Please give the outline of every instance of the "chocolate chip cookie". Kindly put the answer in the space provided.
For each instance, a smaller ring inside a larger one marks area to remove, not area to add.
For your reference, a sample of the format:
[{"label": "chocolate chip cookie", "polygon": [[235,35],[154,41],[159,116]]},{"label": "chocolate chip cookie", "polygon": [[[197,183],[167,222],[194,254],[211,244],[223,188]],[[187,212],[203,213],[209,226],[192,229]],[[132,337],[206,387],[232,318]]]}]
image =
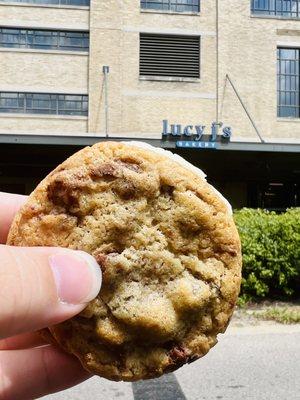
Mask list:
[{"label": "chocolate chip cookie", "polygon": [[103,142],[79,151],[60,165],[40,183],[16,217],[9,233],[8,244],[18,246],[57,246],[83,250],[95,257],[103,273],[103,285],[97,298],[79,315],[63,323],[49,328],[52,337],[62,348],[78,357],[85,368],[91,372],[112,380],[134,381],[140,379],[153,378],[174,370],[205,355],[217,341],[217,334],[225,330],[233,311],[239,290],[241,275],[241,253],[240,242],[229,205],[215,189],[206,182],[204,174],[177,156],[143,144],[131,143]]}]

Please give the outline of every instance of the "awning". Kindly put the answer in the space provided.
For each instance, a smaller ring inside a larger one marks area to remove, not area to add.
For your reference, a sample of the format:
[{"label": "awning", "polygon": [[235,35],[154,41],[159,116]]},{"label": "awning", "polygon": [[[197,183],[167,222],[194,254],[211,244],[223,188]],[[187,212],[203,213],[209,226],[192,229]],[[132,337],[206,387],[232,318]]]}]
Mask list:
[{"label": "awning", "polygon": [[[163,140],[159,139],[132,138],[116,137],[104,138],[106,137],[85,136],[47,135],[0,134],[0,144],[11,144],[34,145],[71,146],[85,146],[94,144],[94,143],[108,140],[121,141],[131,141],[133,140],[146,142],[154,146],[169,149],[177,148],[176,141]],[[218,149],[200,148],[190,149],[194,151],[234,151],[257,152],[270,152],[293,153],[300,153],[300,144],[269,143],[249,142],[232,142],[225,143],[219,142],[217,148]]]}]

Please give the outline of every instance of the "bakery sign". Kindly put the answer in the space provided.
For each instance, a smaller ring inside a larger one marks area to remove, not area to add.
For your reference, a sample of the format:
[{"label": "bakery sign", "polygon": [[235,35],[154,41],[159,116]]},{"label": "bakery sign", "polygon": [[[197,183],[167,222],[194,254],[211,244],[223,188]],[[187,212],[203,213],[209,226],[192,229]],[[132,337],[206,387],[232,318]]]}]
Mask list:
[{"label": "bakery sign", "polygon": [[192,125],[170,124],[168,120],[163,120],[163,124],[162,137],[163,140],[171,140],[176,141],[176,147],[189,148],[200,148],[215,149],[218,147],[218,143],[222,142],[228,143],[232,135],[231,127],[227,126],[224,126],[222,122],[212,122],[209,133],[205,125]]}]

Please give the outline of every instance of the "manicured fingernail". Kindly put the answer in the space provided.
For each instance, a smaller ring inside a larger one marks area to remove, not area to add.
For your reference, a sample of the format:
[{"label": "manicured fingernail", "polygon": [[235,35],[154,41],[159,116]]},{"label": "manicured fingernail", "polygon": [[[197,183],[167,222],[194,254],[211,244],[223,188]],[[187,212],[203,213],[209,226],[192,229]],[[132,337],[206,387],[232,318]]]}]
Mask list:
[{"label": "manicured fingernail", "polygon": [[71,304],[84,304],[94,299],[99,293],[101,285],[101,270],[95,259],[87,253],[80,251],[63,250],[49,257],[49,262],[52,269],[57,289],[58,298],[59,298],[61,302]]}]

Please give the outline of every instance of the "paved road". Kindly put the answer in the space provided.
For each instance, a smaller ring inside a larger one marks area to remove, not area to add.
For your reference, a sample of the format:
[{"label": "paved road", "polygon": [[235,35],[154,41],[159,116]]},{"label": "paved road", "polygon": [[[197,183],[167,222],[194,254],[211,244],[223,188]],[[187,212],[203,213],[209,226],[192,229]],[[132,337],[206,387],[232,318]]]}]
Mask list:
[{"label": "paved road", "polygon": [[98,378],[92,378],[87,382],[61,393],[44,397],[43,400],[300,400],[300,325],[292,327],[272,327],[234,328],[219,338],[219,344],[204,358],[188,366],[182,368],[174,374],[169,374],[159,379],[132,384],[111,382]]}]

